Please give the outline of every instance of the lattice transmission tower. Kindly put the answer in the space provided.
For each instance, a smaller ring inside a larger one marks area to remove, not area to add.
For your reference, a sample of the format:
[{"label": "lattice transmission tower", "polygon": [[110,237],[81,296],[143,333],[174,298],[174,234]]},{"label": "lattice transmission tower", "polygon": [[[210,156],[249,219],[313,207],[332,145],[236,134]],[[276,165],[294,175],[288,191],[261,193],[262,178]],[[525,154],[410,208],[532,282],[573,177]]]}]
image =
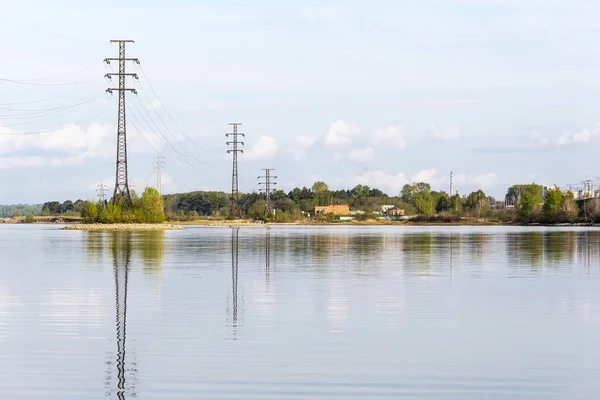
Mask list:
[{"label": "lattice transmission tower", "polygon": [[263,180],[258,183],[265,186],[260,188],[260,192],[265,192],[266,201],[265,210],[266,214],[272,214],[273,210],[271,200],[271,195],[273,187],[278,184],[274,181],[277,177],[271,173],[275,170],[272,168],[266,168],[262,170],[265,171],[265,175],[257,177]]},{"label": "lattice transmission tower", "polygon": [[156,159],[154,162],[154,168],[156,169],[157,177],[157,183],[156,188],[160,195],[161,193],[162,195],[162,170],[165,166],[166,164],[165,157],[160,155],[160,153],[158,153]]},{"label": "lattice transmission tower", "polygon": [[127,161],[126,119],[125,96],[126,92],[130,92],[137,94],[136,89],[130,88],[126,88],[126,77],[129,76],[138,79],[138,75],[134,73],[126,73],[126,62],[131,61],[140,64],[139,59],[135,58],[127,58],[125,54],[125,49],[126,43],[134,43],[134,40],[111,40],[110,43],[118,43],[119,47],[119,58],[105,58],[105,62],[109,65],[111,61],[118,61],[119,65],[119,73],[107,73],[105,76],[110,79],[114,76],[118,76],[119,83],[118,88],[108,88],[106,91],[111,94],[115,91],[118,91],[118,112],[117,135],[116,166],[116,173],[115,186],[112,200],[113,204],[124,200],[127,204],[131,204],[131,198],[128,180]]},{"label": "lattice transmission tower", "polygon": [[238,204],[239,195],[238,178],[238,153],[243,153],[243,149],[240,147],[244,145],[244,142],[240,141],[238,136],[245,137],[245,134],[239,132],[238,128],[243,124],[240,123],[230,123],[229,125],[233,127],[233,133],[227,133],[226,136],[229,140],[225,143],[230,147],[226,152],[233,155],[232,184],[232,201],[230,213],[233,216],[240,216],[240,212]]},{"label": "lattice transmission tower", "polygon": [[101,203],[103,204],[105,203],[106,195],[107,190],[106,185],[105,186],[102,180],[101,182],[96,190],[98,192],[98,196]]}]

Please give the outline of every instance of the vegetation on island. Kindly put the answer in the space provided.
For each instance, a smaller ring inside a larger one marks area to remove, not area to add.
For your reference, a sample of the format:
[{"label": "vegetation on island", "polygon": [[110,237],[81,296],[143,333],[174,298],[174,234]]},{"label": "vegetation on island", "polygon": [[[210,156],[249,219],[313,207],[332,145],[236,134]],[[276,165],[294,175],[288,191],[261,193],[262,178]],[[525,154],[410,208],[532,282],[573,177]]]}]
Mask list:
[{"label": "vegetation on island", "polygon": [[[349,190],[332,190],[323,182],[316,182],[312,187],[295,188],[287,193],[281,190],[272,191],[271,196],[273,213],[266,214],[266,201],[264,193],[241,193],[236,206],[240,213],[237,217],[268,222],[295,222],[310,221],[335,222],[340,221],[340,216],[315,214],[315,206],[338,204],[348,205],[354,221],[362,221],[400,218],[396,216],[387,216],[382,208],[392,206],[399,208],[414,222],[437,222],[441,223],[464,222],[511,223],[526,224],[589,223],[600,222],[600,198],[592,198],[585,200],[576,200],[573,193],[556,190],[544,190],[541,185],[534,184],[510,186],[503,200],[497,200],[480,190],[463,195],[457,193],[451,196],[446,191],[433,191],[430,184],[421,182],[406,184],[396,196],[390,196],[378,189],[360,184]],[[156,189],[146,188],[140,198],[132,191],[132,206],[81,200],[60,202],[54,201],[42,204],[41,215],[80,215],[86,223],[161,223],[165,221],[191,221],[201,219],[222,219],[230,217],[232,202],[230,194],[216,191],[202,191],[165,195],[161,196]]]},{"label": "vegetation on island", "polygon": [[124,202],[119,203],[107,202],[98,202],[88,201],[84,203],[81,213],[84,222],[89,224],[94,223],[108,224],[127,223],[159,224],[165,222],[164,205],[163,198],[156,189],[150,187],[146,187],[140,198],[135,192],[131,192],[131,205]]}]

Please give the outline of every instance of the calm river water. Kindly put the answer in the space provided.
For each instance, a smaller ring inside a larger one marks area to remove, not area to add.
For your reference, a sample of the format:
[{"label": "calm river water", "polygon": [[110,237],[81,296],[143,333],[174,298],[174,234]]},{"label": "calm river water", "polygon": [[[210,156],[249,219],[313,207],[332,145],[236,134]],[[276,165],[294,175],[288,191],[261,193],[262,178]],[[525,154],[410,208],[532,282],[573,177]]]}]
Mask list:
[{"label": "calm river water", "polygon": [[596,399],[600,390],[600,230],[487,227],[329,227],[217,228],[191,227],[186,231],[139,233],[94,233],[57,230],[57,226],[0,226],[0,400],[133,399]]}]

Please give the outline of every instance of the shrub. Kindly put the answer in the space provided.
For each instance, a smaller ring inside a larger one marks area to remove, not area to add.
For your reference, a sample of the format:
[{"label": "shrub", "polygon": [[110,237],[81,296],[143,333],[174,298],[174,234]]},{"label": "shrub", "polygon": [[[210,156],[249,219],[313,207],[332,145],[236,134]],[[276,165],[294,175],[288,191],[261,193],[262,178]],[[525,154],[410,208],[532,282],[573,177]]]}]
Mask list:
[{"label": "shrub", "polygon": [[30,214],[28,214],[25,218],[25,223],[33,223],[34,221],[34,216]]}]

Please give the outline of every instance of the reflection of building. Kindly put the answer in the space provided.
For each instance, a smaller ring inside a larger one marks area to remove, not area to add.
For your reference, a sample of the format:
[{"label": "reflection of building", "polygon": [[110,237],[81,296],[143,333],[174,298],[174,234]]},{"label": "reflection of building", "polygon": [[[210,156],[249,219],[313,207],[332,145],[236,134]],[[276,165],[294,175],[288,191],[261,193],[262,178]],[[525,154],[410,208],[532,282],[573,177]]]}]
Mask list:
[{"label": "reflection of building", "polygon": [[315,206],[315,214],[321,214],[325,215],[329,214],[344,215],[349,215],[350,211],[348,205],[331,205],[327,206]]}]

